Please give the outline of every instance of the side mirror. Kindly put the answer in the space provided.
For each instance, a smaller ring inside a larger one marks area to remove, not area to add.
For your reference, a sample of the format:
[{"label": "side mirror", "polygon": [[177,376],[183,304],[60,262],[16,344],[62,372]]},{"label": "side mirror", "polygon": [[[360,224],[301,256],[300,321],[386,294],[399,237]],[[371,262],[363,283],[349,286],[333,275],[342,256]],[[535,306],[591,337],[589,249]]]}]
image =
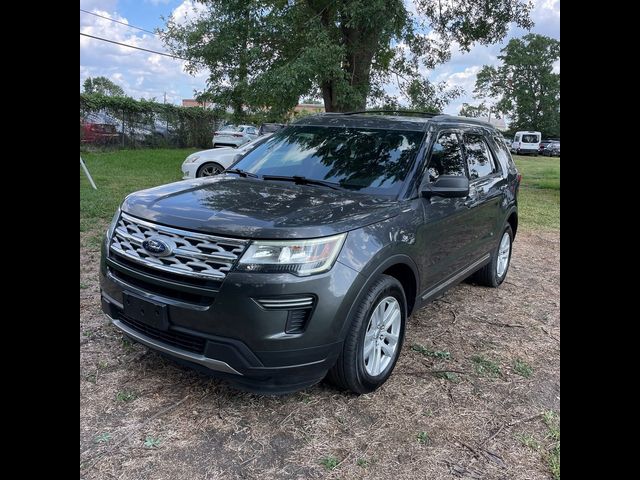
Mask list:
[{"label": "side mirror", "polygon": [[438,196],[450,198],[463,197],[467,197],[469,194],[469,179],[465,176],[459,176],[441,175],[435,182],[426,184],[422,189],[421,193],[424,197],[429,198],[433,196]]}]

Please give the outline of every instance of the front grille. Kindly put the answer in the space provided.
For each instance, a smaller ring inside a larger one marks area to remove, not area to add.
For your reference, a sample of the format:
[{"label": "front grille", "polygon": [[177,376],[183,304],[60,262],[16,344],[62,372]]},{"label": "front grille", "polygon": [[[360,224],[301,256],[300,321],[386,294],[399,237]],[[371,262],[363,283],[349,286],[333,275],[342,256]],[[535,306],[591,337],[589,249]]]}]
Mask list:
[{"label": "front grille", "polygon": [[181,349],[198,354],[204,354],[206,339],[185,333],[171,330],[165,331],[156,329],[140,322],[124,316],[120,316],[120,321],[131,328],[151,338]]},{"label": "front grille", "polygon": [[141,280],[130,275],[116,268],[109,268],[109,270],[114,277],[124,283],[148,292],[154,293],[161,296],[180,301],[203,306],[209,305],[213,303],[214,299],[213,293],[210,295],[205,295],[187,292],[175,288],[171,288],[147,281]]},{"label": "front grille", "polygon": [[[162,272],[168,276],[178,275],[182,278],[188,278],[195,282],[215,280],[222,281],[237,261],[246,248],[247,241],[192,232],[159,225],[138,219],[122,212],[112,236],[110,250],[116,255],[158,272]],[[148,252],[142,245],[144,241],[153,238],[159,239],[171,246],[171,254],[164,256],[155,256]]]}]

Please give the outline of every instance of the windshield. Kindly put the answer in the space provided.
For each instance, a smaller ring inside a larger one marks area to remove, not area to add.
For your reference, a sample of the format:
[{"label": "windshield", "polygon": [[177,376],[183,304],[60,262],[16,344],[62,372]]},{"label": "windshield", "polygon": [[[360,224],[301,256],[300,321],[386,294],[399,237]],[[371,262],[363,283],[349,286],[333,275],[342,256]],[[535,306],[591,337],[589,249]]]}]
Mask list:
[{"label": "windshield", "polygon": [[522,142],[525,143],[538,143],[539,141],[538,135],[526,134],[522,136]]},{"label": "windshield", "polygon": [[273,124],[263,124],[261,127],[262,131],[266,133],[271,133],[283,128],[283,125]]},{"label": "windshield", "polygon": [[253,150],[237,163],[234,167],[259,175],[297,176],[334,183],[345,188],[372,194],[397,195],[414,158],[423,136],[423,132],[358,128],[303,126],[291,126],[276,133],[267,141]]},{"label": "windshield", "polygon": [[247,151],[261,144],[267,140],[270,136],[271,135],[267,135],[265,136],[261,136],[239,147],[238,150],[243,151]]}]

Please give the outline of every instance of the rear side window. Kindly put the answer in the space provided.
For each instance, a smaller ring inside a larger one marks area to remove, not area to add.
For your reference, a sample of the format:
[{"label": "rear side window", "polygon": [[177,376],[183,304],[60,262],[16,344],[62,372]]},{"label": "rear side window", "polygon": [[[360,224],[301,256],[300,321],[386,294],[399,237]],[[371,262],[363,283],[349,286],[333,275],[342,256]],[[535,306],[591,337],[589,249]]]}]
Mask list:
[{"label": "rear side window", "polygon": [[433,182],[441,175],[465,176],[464,162],[461,151],[461,146],[457,134],[453,132],[440,133],[432,149],[431,157],[428,164],[428,169],[429,181]]},{"label": "rear side window", "polygon": [[493,138],[496,145],[496,154],[500,162],[503,166],[507,166],[507,168],[513,164],[513,161],[509,151],[506,146],[502,140],[500,136],[494,136]]},{"label": "rear side window", "polygon": [[491,174],[495,172],[495,165],[492,156],[488,147],[482,136],[478,134],[464,134],[464,141],[469,171],[469,176],[471,180],[477,179]]}]

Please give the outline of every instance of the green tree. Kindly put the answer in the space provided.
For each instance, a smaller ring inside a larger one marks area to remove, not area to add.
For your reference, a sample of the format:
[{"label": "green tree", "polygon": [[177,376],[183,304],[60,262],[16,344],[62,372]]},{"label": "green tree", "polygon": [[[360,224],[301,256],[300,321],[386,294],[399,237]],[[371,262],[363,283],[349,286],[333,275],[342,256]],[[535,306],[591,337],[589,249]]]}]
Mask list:
[{"label": "green tree", "polygon": [[542,132],[543,136],[555,137],[560,135],[560,74],[552,72],[554,63],[560,59],[560,41],[537,34],[529,34],[519,39],[513,39],[501,50],[502,54],[498,57],[502,64],[496,67],[485,65],[477,75],[474,93],[497,99],[496,109],[511,118],[510,128],[517,130],[534,130]]},{"label": "green tree", "polygon": [[483,102],[478,105],[472,105],[467,103],[463,103],[459,113],[460,116],[471,117],[488,117],[489,113],[489,109],[484,102]]},{"label": "green tree", "polygon": [[476,43],[487,44],[497,42],[504,38],[511,22],[528,29],[533,25],[529,18],[530,0],[454,0],[445,2],[438,0],[414,0],[417,15],[408,10],[402,0],[199,0],[205,7],[198,17],[185,23],[168,19],[162,37],[167,47],[175,54],[188,59],[187,69],[192,73],[204,69],[210,70],[206,95],[216,103],[233,106],[236,116],[241,117],[245,110],[269,108],[278,112],[288,112],[302,96],[322,97],[327,112],[365,109],[367,101],[390,102],[383,88],[392,80],[397,80],[401,94],[420,103],[429,103],[441,92],[419,73],[422,68],[431,69],[450,58],[450,48],[455,43],[466,52]]},{"label": "green tree", "polygon": [[89,94],[96,93],[109,96],[125,96],[124,89],[109,79],[103,76],[93,78],[89,77],[83,82],[83,92]]}]

